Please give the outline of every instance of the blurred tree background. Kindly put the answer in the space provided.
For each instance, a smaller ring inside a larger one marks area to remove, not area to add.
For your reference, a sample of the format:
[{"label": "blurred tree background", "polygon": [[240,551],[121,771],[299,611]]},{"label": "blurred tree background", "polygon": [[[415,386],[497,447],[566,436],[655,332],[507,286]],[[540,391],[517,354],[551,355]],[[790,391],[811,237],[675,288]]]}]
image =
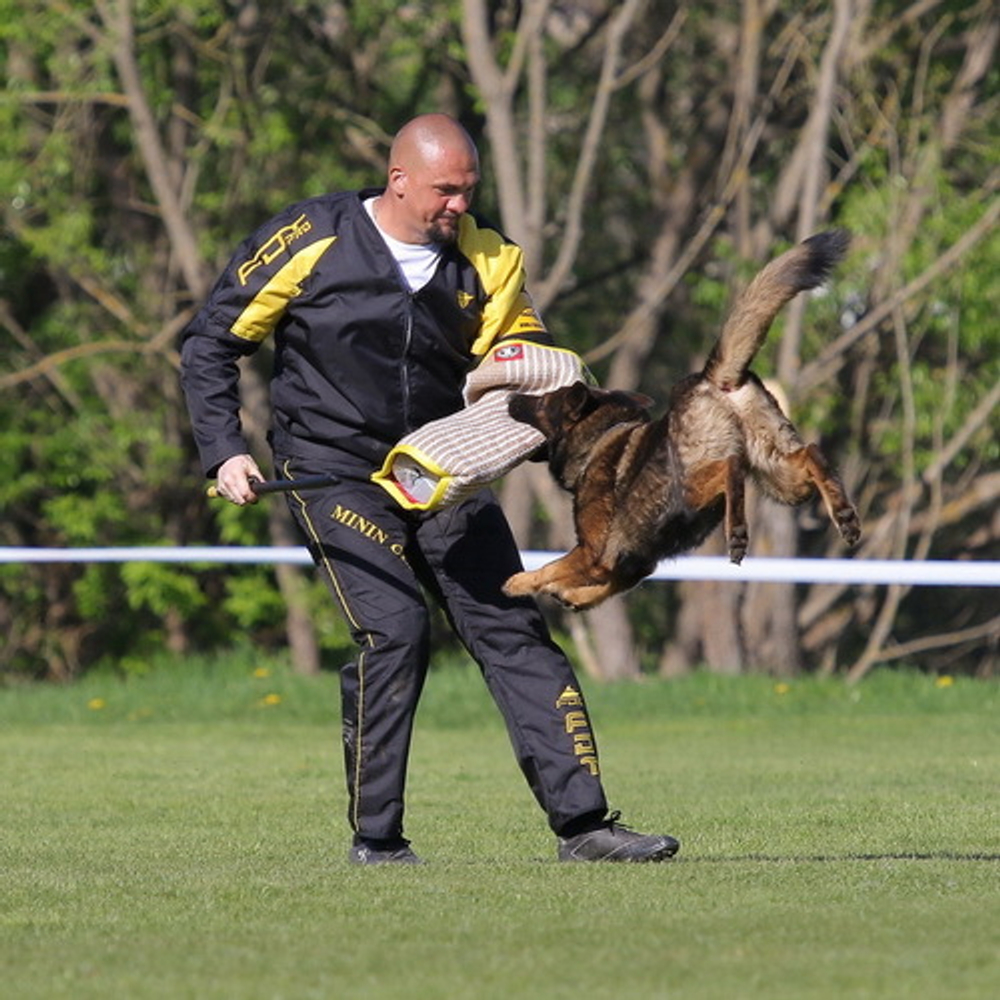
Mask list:
[{"label": "blurred tree background", "polygon": [[[461,119],[482,147],[485,178],[477,207],[525,246],[536,301],[560,342],[582,352],[605,385],[640,389],[664,403],[671,383],[701,362],[735,293],[767,258],[818,229],[839,224],[853,231],[852,253],[823,293],[797,300],[775,328],[757,366],[783,393],[800,428],[836,458],[866,525],[862,558],[997,559],[1000,555],[1000,328],[998,16],[992,0],[752,0],[688,3],[671,0],[473,0],[319,3],[306,0],[0,0],[0,53],[6,82],[0,106],[0,546],[73,546],[297,543],[280,500],[244,510],[206,503],[177,381],[177,337],[240,238],[275,211],[308,195],[380,182],[391,133],[414,113],[442,109]],[[880,662],[993,676],[1000,628],[993,589],[694,584],[650,584],[583,616],[547,609],[591,675],[612,678],[693,670],[839,673],[856,680]],[[169,564],[0,564],[0,677],[68,678],[105,661],[138,671],[148,654],[241,643],[289,647],[298,669],[309,672],[347,657],[347,636],[311,575],[291,567],[216,568]],[[541,466],[519,468],[500,490],[524,546],[561,548],[570,540],[567,506]],[[791,512],[759,500],[751,511],[752,555],[843,555],[815,506]],[[266,351],[244,377],[246,422],[264,460]]]}]

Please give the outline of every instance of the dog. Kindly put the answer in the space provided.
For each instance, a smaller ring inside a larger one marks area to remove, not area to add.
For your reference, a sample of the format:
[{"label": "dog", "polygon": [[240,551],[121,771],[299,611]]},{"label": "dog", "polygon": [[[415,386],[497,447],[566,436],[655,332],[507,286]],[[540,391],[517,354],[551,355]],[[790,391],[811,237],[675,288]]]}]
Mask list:
[{"label": "dog", "polygon": [[836,528],[849,546],[856,545],[862,532],[859,517],[838,475],[815,444],[805,444],[775,398],[749,368],[779,310],[799,292],[819,286],[848,249],[849,237],[843,229],[820,232],[767,264],[739,297],[702,371],[686,377],[673,388],[664,417],[652,420],[650,398],[634,393],[601,389],[581,382],[538,396],[514,393],[508,403],[509,415],[538,429],[546,439],[550,472],[560,485],[572,493],[577,545],[564,556],[539,569],[510,576],[503,588],[508,597],[547,593],[574,611],[589,608],[636,585],[652,572],[658,561],[696,548],[722,522],[730,560],[739,565],[749,545],[744,496],[748,474],[772,498],[789,505],[801,504],[818,491]]}]

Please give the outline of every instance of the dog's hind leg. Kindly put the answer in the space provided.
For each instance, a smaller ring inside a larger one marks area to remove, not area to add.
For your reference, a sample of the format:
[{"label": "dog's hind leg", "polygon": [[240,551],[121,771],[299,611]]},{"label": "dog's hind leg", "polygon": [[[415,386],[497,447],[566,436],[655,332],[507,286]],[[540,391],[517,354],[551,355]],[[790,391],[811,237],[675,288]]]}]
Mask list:
[{"label": "dog's hind leg", "polygon": [[831,520],[847,544],[854,547],[861,537],[860,519],[838,475],[816,444],[805,445],[770,462],[765,474],[760,475],[761,484],[774,498],[789,505],[796,505],[804,502],[817,489]]},{"label": "dog's hind leg", "polygon": [[755,478],[767,493],[780,502],[794,506],[804,502],[818,489],[831,519],[846,542],[853,546],[860,538],[861,530],[859,518],[838,475],[815,444],[806,445],[774,397],[752,373],[747,384],[730,398],[739,411],[745,437],[749,463]]},{"label": "dog's hind leg", "polygon": [[726,505],[724,526],[728,552],[731,563],[739,565],[746,554],[748,546],[748,530],[745,505],[745,471],[743,461],[735,456],[730,456],[726,464]]},{"label": "dog's hind leg", "polygon": [[726,458],[704,464],[686,476],[685,501],[692,510],[703,511],[723,496],[725,503],[724,528],[728,554],[732,563],[739,564],[746,554],[748,546],[748,530],[745,508],[745,463],[740,455],[731,455]]},{"label": "dog's hind leg", "polygon": [[829,516],[846,543],[850,546],[856,545],[861,535],[861,524],[856,510],[849,498],[840,478],[815,443],[806,446],[800,454],[802,462],[809,476],[820,493]]}]

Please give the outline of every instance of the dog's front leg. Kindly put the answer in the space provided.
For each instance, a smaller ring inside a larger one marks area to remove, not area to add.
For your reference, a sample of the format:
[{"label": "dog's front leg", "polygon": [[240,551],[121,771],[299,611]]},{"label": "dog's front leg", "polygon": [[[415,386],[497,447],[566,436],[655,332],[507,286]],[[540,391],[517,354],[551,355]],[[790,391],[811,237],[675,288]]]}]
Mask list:
[{"label": "dog's front leg", "polygon": [[593,608],[615,594],[620,592],[620,588],[612,578],[604,582],[568,587],[563,589],[559,595],[554,595],[568,608],[574,611],[581,611]]},{"label": "dog's front leg", "polygon": [[589,552],[581,546],[577,546],[568,553],[534,571],[526,571],[515,574],[507,580],[502,589],[508,597],[527,596],[542,593],[548,594],[570,607],[582,606],[572,599],[573,593],[583,588],[589,588],[604,585],[603,575],[596,572],[597,568]]},{"label": "dog's front leg", "polygon": [[[745,556],[748,545],[748,531],[745,512],[745,464],[740,455],[731,455],[726,458],[704,463],[686,477],[685,501],[690,509],[703,512],[722,497],[724,504],[724,529],[729,557],[733,563],[739,564]],[[693,539],[692,544],[701,539]]]}]

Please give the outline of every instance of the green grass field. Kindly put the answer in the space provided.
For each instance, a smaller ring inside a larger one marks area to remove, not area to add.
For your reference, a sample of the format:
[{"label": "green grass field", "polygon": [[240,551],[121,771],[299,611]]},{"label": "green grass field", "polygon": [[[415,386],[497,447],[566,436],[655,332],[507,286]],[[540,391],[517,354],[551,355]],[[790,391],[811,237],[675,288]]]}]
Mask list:
[{"label": "green grass field", "polygon": [[984,998],[1000,995],[1000,696],[997,684],[884,673],[853,689],[837,681],[699,678],[588,688],[609,795],[631,824],[678,835],[684,847],[676,862],[650,866],[559,865],[543,820],[517,771],[497,717],[475,672],[457,667],[435,671],[429,682],[414,747],[408,831],[426,866],[359,870],[347,864],[336,679],[291,677],[277,662],[234,656],[180,667],[164,663],[138,678],[89,677],[74,687],[0,690],[0,993],[15,1000],[38,998],[632,998]]}]

